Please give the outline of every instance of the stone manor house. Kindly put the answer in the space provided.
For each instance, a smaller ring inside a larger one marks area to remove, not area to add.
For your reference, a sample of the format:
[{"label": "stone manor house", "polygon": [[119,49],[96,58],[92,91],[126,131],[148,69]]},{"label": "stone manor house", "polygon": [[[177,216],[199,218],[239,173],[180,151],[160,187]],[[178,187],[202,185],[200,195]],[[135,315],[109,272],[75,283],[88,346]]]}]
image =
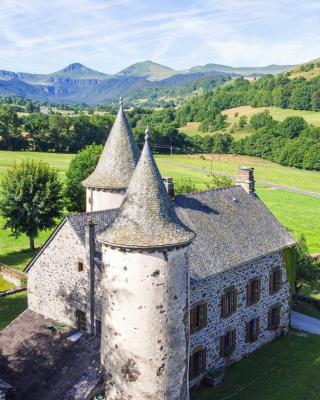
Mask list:
[{"label": "stone manor house", "polygon": [[283,255],[284,249],[295,245],[294,240],[264,205],[255,193],[253,168],[241,167],[235,186],[175,196],[173,179],[161,177],[150,148],[148,133],[141,155],[121,105],[112,129],[96,169],[83,183],[86,189],[86,213],[66,216],[28,266],[28,308],[0,334],[0,377],[13,387],[13,399],[35,400],[72,399],[86,400],[105,389],[105,400],[188,400],[191,386],[199,383],[209,371],[222,368],[262,346],[287,330],[289,325],[290,291]]}]

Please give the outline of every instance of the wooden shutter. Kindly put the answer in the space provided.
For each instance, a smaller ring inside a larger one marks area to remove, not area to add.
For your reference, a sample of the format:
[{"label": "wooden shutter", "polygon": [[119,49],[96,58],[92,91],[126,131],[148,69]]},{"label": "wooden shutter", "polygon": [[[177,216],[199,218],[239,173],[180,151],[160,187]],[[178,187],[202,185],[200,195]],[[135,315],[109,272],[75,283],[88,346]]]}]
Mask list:
[{"label": "wooden shutter", "polygon": [[246,342],[250,342],[251,341],[250,334],[250,321],[246,323]]},{"label": "wooden shutter", "polygon": [[232,350],[233,352],[236,348],[236,330],[233,330],[231,335],[232,345]]},{"label": "wooden shutter", "polygon": [[225,354],[225,337],[223,334],[220,338],[220,355],[223,357]]},{"label": "wooden shutter", "polygon": [[191,309],[190,310],[190,332],[191,334],[194,333],[196,326],[195,327],[196,323],[196,312],[195,308]]},{"label": "wooden shutter", "polygon": [[276,308],[275,317],[276,322],[276,326],[277,328],[280,324],[280,312],[281,310],[280,306]]},{"label": "wooden shutter", "polygon": [[201,306],[201,327],[206,327],[207,325],[207,307],[208,309],[207,303],[203,303]]},{"label": "wooden shutter", "polygon": [[206,350],[204,347],[201,351],[200,349],[200,373],[202,373],[206,371]]},{"label": "wooden shutter", "polygon": [[226,315],[226,296],[224,293],[221,297],[221,316],[223,319]]},{"label": "wooden shutter", "polygon": [[260,317],[257,317],[256,322],[256,327],[257,325],[256,332],[256,338],[258,338],[260,333]]},{"label": "wooden shutter", "polygon": [[252,292],[251,288],[252,282],[250,281],[247,285],[247,306],[250,306],[252,303]]},{"label": "wooden shutter", "polygon": [[277,282],[276,280],[277,286],[276,284],[276,289],[278,292],[281,288],[282,284],[282,272],[280,268],[279,271],[278,269],[276,274],[277,278]]},{"label": "wooden shutter", "polygon": [[233,290],[233,307],[232,312],[236,312],[237,308],[237,289],[235,288],[231,289]]},{"label": "wooden shutter", "polygon": [[257,287],[257,301],[259,301],[261,297],[261,278],[258,278]]},{"label": "wooden shutter", "polygon": [[189,378],[191,381],[194,377],[194,356],[192,353],[189,358]]},{"label": "wooden shutter", "polygon": [[274,285],[274,275],[272,271],[269,276],[269,293],[272,294],[273,294],[274,290],[273,291]]}]

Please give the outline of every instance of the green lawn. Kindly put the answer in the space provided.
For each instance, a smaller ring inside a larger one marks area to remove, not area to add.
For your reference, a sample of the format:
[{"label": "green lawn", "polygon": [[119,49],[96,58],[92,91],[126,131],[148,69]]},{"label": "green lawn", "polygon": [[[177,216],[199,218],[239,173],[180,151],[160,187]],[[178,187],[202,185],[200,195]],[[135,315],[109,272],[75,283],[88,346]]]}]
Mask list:
[{"label": "green lawn", "polygon": [[4,297],[0,297],[0,331],[5,327],[27,308],[27,295],[26,291],[22,291],[24,292],[20,292]]},{"label": "green lawn", "polygon": [[320,199],[293,193],[268,188],[258,187],[257,192],[260,198],[284,226],[293,233],[297,239],[301,234],[305,235],[310,252],[314,253],[320,251]]},{"label": "green lawn", "polygon": [[10,289],[14,288],[14,285],[12,283],[8,282],[5,280],[0,276],[0,292],[9,290]]},{"label": "green lawn", "polygon": [[227,369],[225,382],[220,388],[214,388],[204,387],[192,393],[191,400],[314,400],[319,400],[320,396],[320,389],[319,385],[320,377],[320,336],[313,335],[303,336],[299,336],[296,334],[285,337],[282,337],[269,344],[240,362],[233,365]]},{"label": "green lawn", "polygon": [[[298,188],[299,189],[317,192],[320,192],[320,172],[308,171],[300,169],[283,166],[255,157],[228,155],[205,155],[202,157],[195,155],[175,155],[171,156],[165,155],[160,155],[155,158],[160,161],[168,161],[202,168],[210,170],[212,165],[213,171],[217,171],[236,175],[238,172],[239,166],[244,165],[255,167],[255,179],[260,181]],[[174,171],[176,167],[171,168]]]}]

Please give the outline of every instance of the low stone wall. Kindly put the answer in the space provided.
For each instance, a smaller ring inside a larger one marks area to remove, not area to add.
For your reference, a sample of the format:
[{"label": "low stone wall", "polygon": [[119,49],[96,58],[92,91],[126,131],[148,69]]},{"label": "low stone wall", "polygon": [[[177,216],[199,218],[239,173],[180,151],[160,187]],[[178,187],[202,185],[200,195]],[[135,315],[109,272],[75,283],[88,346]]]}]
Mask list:
[{"label": "low stone wall", "polygon": [[17,286],[21,286],[25,284],[26,283],[27,275],[24,273],[6,265],[0,263],[0,276],[2,276],[2,278],[8,282],[12,283]]}]

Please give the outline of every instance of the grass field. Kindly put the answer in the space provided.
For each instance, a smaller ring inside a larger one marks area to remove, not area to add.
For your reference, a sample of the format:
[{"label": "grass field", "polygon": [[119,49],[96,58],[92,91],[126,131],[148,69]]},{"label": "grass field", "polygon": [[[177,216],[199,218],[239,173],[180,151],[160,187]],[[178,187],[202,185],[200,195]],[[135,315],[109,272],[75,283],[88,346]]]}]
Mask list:
[{"label": "grass field", "polygon": [[0,276],[0,292],[9,290],[10,289],[14,288],[14,285],[12,283],[8,282],[5,280]]},{"label": "grass field", "polygon": [[222,130],[209,133],[204,133],[199,130],[199,122],[190,122],[185,126],[180,128],[180,130],[190,136],[221,133],[229,132],[237,140],[241,139],[251,134],[249,127],[241,130],[230,131],[235,124],[237,125],[241,116],[246,116],[249,123],[250,117],[267,109],[275,120],[281,121],[290,116],[300,116],[304,118],[306,122],[315,126],[320,126],[320,112],[316,111],[309,111],[288,109],[284,109],[277,107],[260,107],[256,108],[249,106],[242,106],[224,110],[223,109],[222,114],[227,116],[227,128]]},{"label": "grass field", "polygon": [[[258,186],[257,191],[260,197],[280,221],[284,225],[298,237],[301,233],[305,234],[310,251],[315,252],[320,250],[320,238],[318,233],[320,229],[320,200],[310,197],[278,190],[268,189],[262,186]],[[239,165],[248,164],[255,167],[256,179],[273,183],[296,187],[301,189],[320,192],[320,173],[306,171],[285,167],[260,159],[241,156],[219,155],[213,157],[212,164],[213,170],[233,174],[237,173]],[[158,155],[156,157],[162,176],[171,176],[175,179],[189,177],[195,183],[198,190],[206,189],[206,184],[209,180],[208,173],[202,171],[186,169],[165,162],[169,161],[207,169],[211,169],[211,161],[200,157],[175,155],[169,156]],[[23,269],[34,253],[28,250],[28,240],[24,235],[17,239],[11,237],[8,230],[0,229],[0,262],[14,266],[19,269]],[[68,154],[18,152],[8,152],[0,151],[0,177],[10,166],[26,157],[44,160],[57,169],[62,179],[73,156]],[[41,233],[36,242],[37,247],[43,244],[49,235],[50,231]],[[0,227],[5,222],[0,217]]]},{"label": "grass field", "polygon": [[191,400],[288,400],[319,400],[320,360],[320,336],[312,335],[302,336],[294,332],[288,336],[280,338],[269,344],[240,362],[233,365],[226,370],[225,382],[219,388],[214,388],[204,387],[192,393]]},{"label": "grass field", "polygon": [[23,292],[19,292],[5,297],[0,298],[0,331],[5,327],[13,320],[22,312],[27,308],[27,294],[24,290]]}]

